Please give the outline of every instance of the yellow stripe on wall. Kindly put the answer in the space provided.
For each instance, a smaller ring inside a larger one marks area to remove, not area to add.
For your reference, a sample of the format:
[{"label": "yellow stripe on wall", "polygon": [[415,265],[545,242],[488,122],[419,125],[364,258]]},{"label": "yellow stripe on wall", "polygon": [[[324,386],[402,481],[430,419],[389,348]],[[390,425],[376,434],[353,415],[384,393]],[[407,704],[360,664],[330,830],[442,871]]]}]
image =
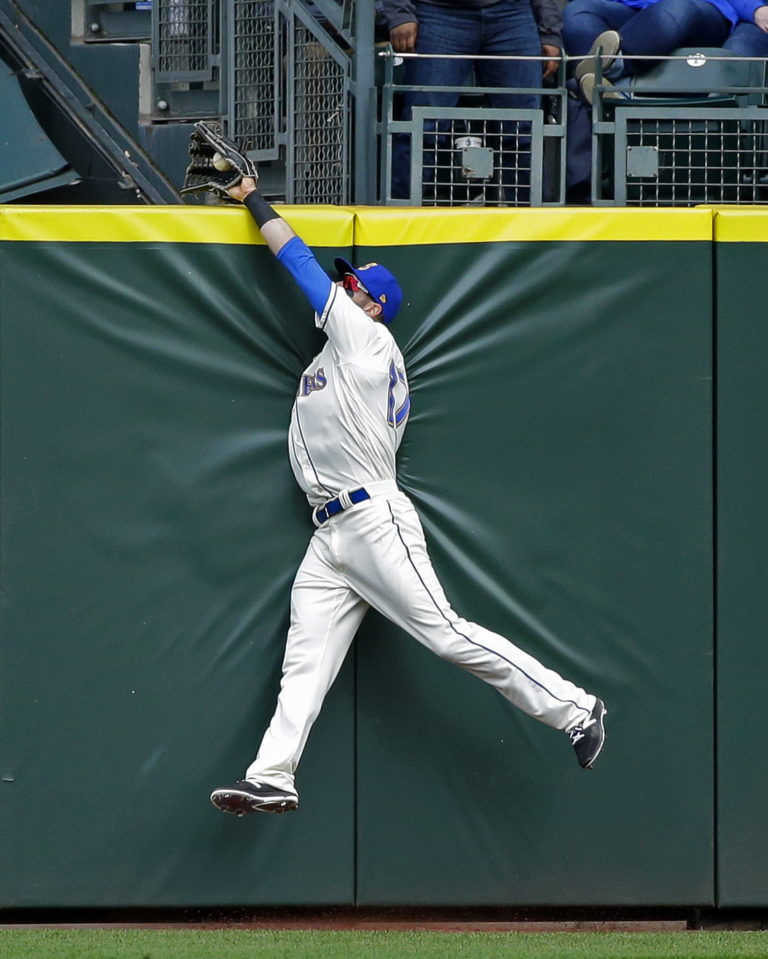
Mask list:
[{"label": "yellow stripe on wall", "polygon": [[439,209],[380,207],[356,208],[355,244],[363,246],[385,246],[512,241],[708,241],[712,239],[712,211],[707,209],[544,208],[531,209],[511,208],[476,209],[461,208]]},{"label": "yellow stripe on wall", "polygon": [[[8,205],[0,207],[0,239],[14,241],[157,243],[263,244],[263,239],[249,212],[240,207],[214,207],[168,206],[146,207],[124,206],[56,206]],[[349,247],[353,244],[354,213],[351,208],[326,206],[275,206],[280,213],[310,246],[328,246]]]},{"label": "yellow stripe on wall", "polygon": [[768,243],[768,207],[754,207],[747,209],[743,208],[726,210],[721,208],[715,210],[714,237],[717,242],[743,242]]},{"label": "yellow stripe on wall", "polygon": [[[310,247],[388,246],[513,241],[711,241],[714,216],[745,217],[748,222],[740,226],[724,224],[724,239],[745,240],[749,231],[764,239],[768,234],[768,221],[757,210],[723,214],[708,208],[684,209],[562,208],[457,208],[443,209],[374,207],[286,206],[275,207]],[[0,239],[13,241],[259,244],[264,242],[250,214],[240,207],[136,206],[97,207],[10,205],[0,207]]]}]

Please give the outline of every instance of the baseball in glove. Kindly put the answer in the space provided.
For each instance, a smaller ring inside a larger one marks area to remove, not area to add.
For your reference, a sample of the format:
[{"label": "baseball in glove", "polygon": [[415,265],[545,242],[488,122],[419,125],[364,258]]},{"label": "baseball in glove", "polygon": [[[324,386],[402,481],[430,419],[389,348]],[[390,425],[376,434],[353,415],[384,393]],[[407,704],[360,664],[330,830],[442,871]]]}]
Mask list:
[{"label": "baseball in glove", "polygon": [[184,182],[181,189],[182,194],[209,191],[228,200],[227,190],[237,184],[245,177],[259,179],[255,162],[242,153],[233,141],[224,136],[219,123],[201,121],[194,124],[194,129],[190,136],[189,150],[190,162],[186,170]]}]

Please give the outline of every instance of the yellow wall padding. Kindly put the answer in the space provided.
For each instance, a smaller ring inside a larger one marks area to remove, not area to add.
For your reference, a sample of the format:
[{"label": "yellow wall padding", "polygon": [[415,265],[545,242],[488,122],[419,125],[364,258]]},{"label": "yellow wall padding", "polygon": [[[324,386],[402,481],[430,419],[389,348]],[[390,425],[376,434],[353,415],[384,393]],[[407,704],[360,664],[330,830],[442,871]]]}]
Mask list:
[{"label": "yellow wall padding", "polygon": [[[53,206],[9,205],[0,207],[0,240],[26,241],[117,242],[151,243],[155,242],[233,244],[262,244],[263,240],[250,214],[241,207],[229,206],[201,207],[179,206],[140,207],[130,206]],[[275,206],[280,213],[310,246],[350,247],[353,241],[354,213],[351,208],[324,206]]]},{"label": "yellow wall padding", "polygon": [[[438,209],[382,207],[278,206],[278,210],[310,246],[388,246],[507,241],[649,241],[711,241],[713,217],[723,218],[723,239],[748,240],[768,237],[768,212],[755,210],[714,213],[710,208],[683,209],[551,208],[525,209]],[[259,244],[263,242],[253,220],[239,207],[202,207],[176,206],[152,207],[82,207],[14,205],[0,208],[0,239],[21,241],[156,242]]]},{"label": "yellow wall padding", "polygon": [[715,213],[714,228],[714,239],[719,242],[768,242],[768,207],[717,209]]},{"label": "yellow wall padding", "polygon": [[712,240],[712,212],[708,209],[630,209],[604,208],[470,209],[466,208],[436,209],[413,209],[372,207],[356,209],[355,243],[362,246],[388,246],[509,241],[705,241]]}]

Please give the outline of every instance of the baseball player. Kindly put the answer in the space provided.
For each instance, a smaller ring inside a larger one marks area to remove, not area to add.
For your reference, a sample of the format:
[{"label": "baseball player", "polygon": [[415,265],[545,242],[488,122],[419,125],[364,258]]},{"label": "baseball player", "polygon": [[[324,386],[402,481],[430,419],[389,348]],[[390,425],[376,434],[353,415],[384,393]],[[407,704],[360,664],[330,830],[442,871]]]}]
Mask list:
[{"label": "baseball player", "polygon": [[277,707],[255,758],[240,781],[213,791],[210,801],[222,811],[240,816],[257,811],[281,813],[299,807],[295,773],[311,729],[368,607],[373,607],[438,655],[480,677],[528,715],[568,734],[582,768],[592,767],[604,744],[604,703],[551,670],[501,636],[459,617],[450,606],[431,565],[419,519],[411,501],[398,487],[395,476],[396,455],[409,417],[410,399],[403,357],[388,329],[400,307],[402,292],[393,274],[376,262],[355,268],[340,257],[334,262],[342,279],[332,282],[305,244],[262,197],[253,178],[246,177],[228,191],[251,211],[270,250],[290,273],[314,309],[316,326],[326,334],[328,342],[300,376],[289,429],[289,455],[295,478],[309,500],[315,530],[292,587],[290,622]]}]

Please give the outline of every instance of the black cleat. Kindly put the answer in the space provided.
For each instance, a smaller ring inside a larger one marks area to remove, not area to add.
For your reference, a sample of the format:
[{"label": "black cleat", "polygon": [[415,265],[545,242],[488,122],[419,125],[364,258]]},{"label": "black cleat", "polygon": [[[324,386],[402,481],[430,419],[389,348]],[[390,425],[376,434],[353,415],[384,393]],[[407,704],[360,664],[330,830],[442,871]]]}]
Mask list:
[{"label": "black cleat", "polygon": [[211,802],[221,811],[241,817],[252,812],[284,813],[298,808],[298,798],[295,794],[289,793],[267,784],[253,783],[246,780],[242,780],[229,787],[224,787],[214,790],[210,797]]},{"label": "black cleat", "polygon": [[578,761],[581,767],[587,769],[591,768],[602,750],[605,740],[604,718],[607,714],[604,702],[598,697],[589,719],[582,724],[578,724],[567,731]]}]

